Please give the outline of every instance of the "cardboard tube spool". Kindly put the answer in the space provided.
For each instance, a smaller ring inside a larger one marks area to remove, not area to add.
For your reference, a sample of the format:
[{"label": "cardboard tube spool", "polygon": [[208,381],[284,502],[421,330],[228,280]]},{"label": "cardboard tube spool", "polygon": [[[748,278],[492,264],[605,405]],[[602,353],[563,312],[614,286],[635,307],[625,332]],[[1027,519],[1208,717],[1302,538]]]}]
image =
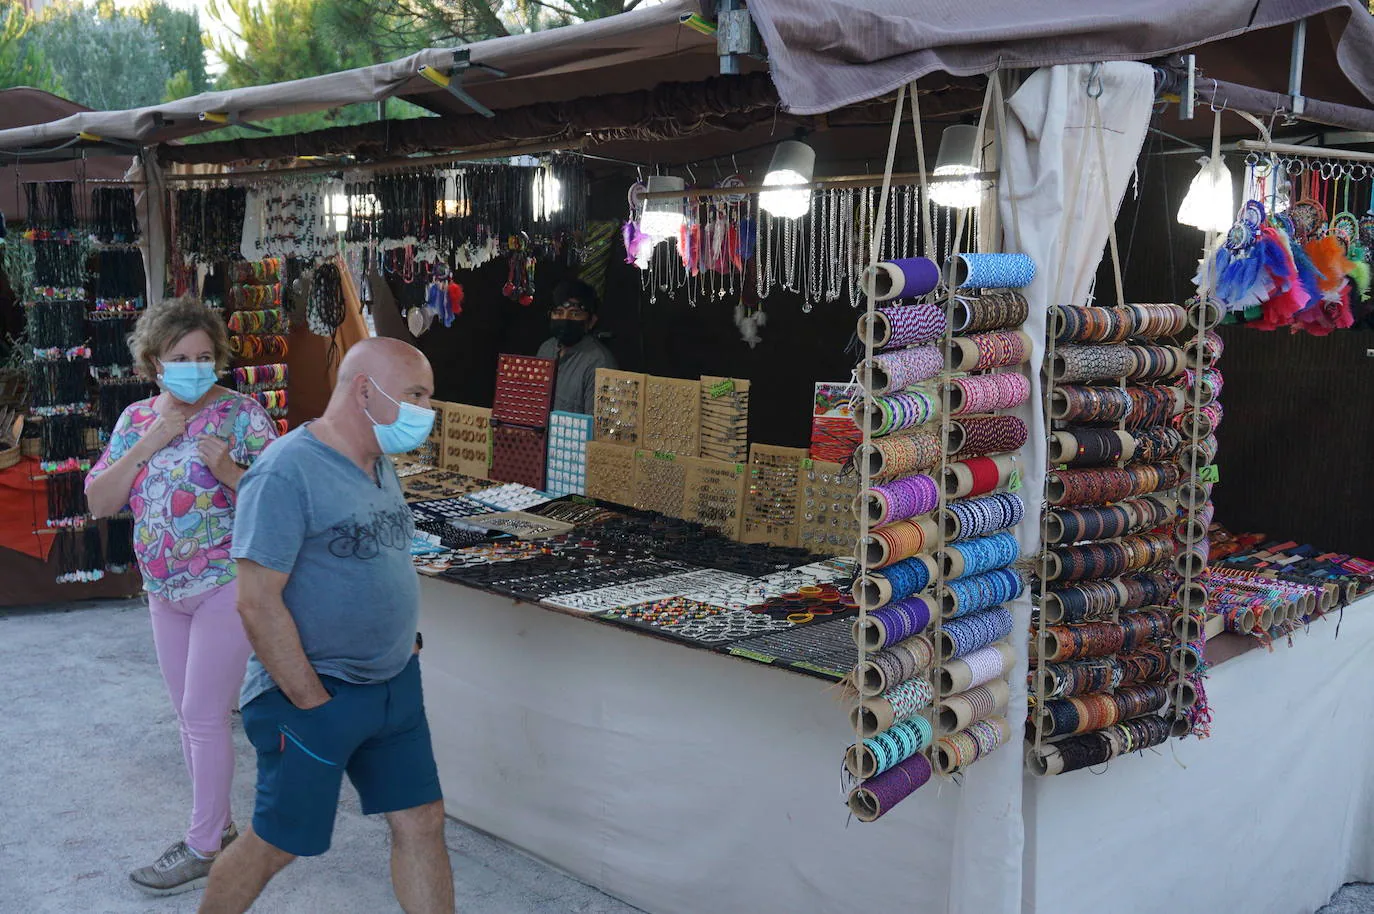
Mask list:
[{"label": "cardboard tube spool", "polygon": [[885,314],[876,311],[871,314],[865,312],[859,316],[857,328],[857,334],[860,340],[866,343],[870,343],[875,348],[881,349],[891,340],[891,326]]},{"label": "cardboard tube spool", "polygon": [[1186,509],[1191,508],[1196,511],[1201,510],[1209,499],[1211,494],[1206,484],[1196,481],[1190,481],[1178,487],[1178,495],[1181,506]]},{"label": "cardboard tube spool", "polygon": [[1059,543],[1064,540],[1065,534],[1062,519],[1057,513],[1049,512],[1046,516],[1046,534],[1049,542],[1054,543]]},{"label": "cardboard tube spool", "polygon": [[1223,315],[1218,304],[1209,298],[1204,298],[1193,304],[1188,311],[1189,325],[1195,330],[1207,330],[1214,329],[1221,322]]},{"label": "cardboard tube spool", "polygon": [[[957,337],[953,339],[953,346],[948,355],[946,366],[948,370],[957,371],[970,371],[977,370],[979,355],[977,345],[969,337]],[[1029,356],[1032,345],[1029,335],[1022,331],[1013,331],[1021,338],[1023,346],[1023,352]],[[1013,364],[1020,364],[1027,360],[1023,358],[1020,362]],[[1012,367],[1009,365],[1000,365],[999,367]]]},{"label": "cardboard tube spool", "polygon": [[888,262],[880,262],[864,269],[861,279],[862,287],[868,295],[876,301],[889,301],[900,296],[906,280],[902,272],[895,264]]},{"label": "cardboard tube spool", "polygon": [[[936,770],[942,775],[948,776],[957,772],[959,768],[955,763],[953,758],[944,747],[938,744],[933,754]],[[1010,733],[1006,718],[993,716],[986,719],[994,723],[1004,735]]]},{"label": "cardboard tube spool", "polygon": [[[935,674],[938,684],[940,694],[950,695],[967,691],[973,687],[974,674],[972,669],[963,658],[948,661],[940,666]],[[1004,673],[1014,665],[1015,655],[1013,648],[1008,642],[997,642],[993,647],[1002,655]]]},{"label": "cardboard tube spool", "polygon": [[[974,483],[973,473],[965,463],[959,462],[946,467],[944,478],[946,494],[949,498],[962,498],[972,494]],[[998,472],[998,480],[995,488],[1000,488],[1006,485],[1016,468],[1016,462],[1012,455],[1001,455],[990,458],[996,465]]]},{"label": "cardboard tube spool", "polygon": [[946,548],[938,551],[936,555],[937,563],[943,571],[943,576],[948,579],[960,578],[964,575],[966,568],[964,557],[959,550],[952,548]]},{"label": "cardboard tube spool", "polygon": [[1203,467],[1211,464],[1215,456],[1205,445],[1200,444],[1187,446],[1180,455],[1180,463],[1183,469],[1192,476],[1199,473]]},{"label": "cardboard tube spool", "polygon": [[1355,581],[1349,581],[1344,584],[1343,592],[1344,604],[1348,605],[1358,599],[1360,593],[1358,585]]},{"label": "cardboard tube spool", "polygon": [[1062,602],[1058,595],[1053,593],[1046,593],[1041,604],[1041,610],[1045,623],[1053,625],[1062,623],[1064,618],[1064,611]]},{"label": "cardboard tube spool", "polygon": [[879,575],[862,575],[855,582],[852,589],[852,594],[854,598],[865,611],[872,611],[887,605],[892,600],[892,590],[890,582],[885,578]]},{"label": "cardboard tube spool", "polygon": [[[880,665],[871,660],[866,660],[855,669],[854,680],[860,692],[861,698],[872,698],[880,695],[899,683],[888,681],[885,673]],[[928,644],[930,640],[921,635],[909,637],[906,641],[911,641],[920,638]],[[862,637],[869,633],[865,632],[857,636]],[[856,635],[851,628],[851,636]],[[933,657],[933,646],[931,652]]]},{"label": "cardboard tube spool", "polygon": [[[986,718],[977,714],[972,704],[962,699],[962,695],[952,695],[945,698],[935,710],[936,729],[939,735],[946,736],[967,728],[977,721]],[[979,687],[988,689],[993,699],[993,708],[987,717],[997,714],[1004,714],[1010,699],[1010,690],[1006,681],[998,679]]]},{"label": "cardboard tube spool", "polygon": [[857,369],[859,383],[871,393],[876,396],[884,395],[889,393],[891,380],[885,368],[875,360],[862,360]]},{"label": "cardboard tube spool", "polygon": [[1202,542],[1208,536],[1208,527],[1202,516],[1195,516],[1190,520],[1186,518],[1180,521],[1175,529],[1175,536],[1186,545],[1191,546]]},{"label": "cardboard tube spool", "polygon": [[1176,707],[1185,710],[1191,709],[1197,704],[1198,698],[1197,690],[1191,682],[1183,678],[1173,677],[1166,683],[1169,697]]},{"label": "cardboard tube spool", "polygon": [[1329,611],[1334,608],[1339,600],[1339,586],[1334,584],[1326,584],[1322,586],[1321,593],[1319,597],[1319,608],[1324,612]]},{"label": "cardboard tube spool", "polygon": [[886,629],[880,620],[867,616],[855,618],[851,626],[851,637],[857,648],[870,652],[879,650],[886,644]]},{"label": "cardboard tube spool", "polygon": [[1200,576],[1207,568],[1207,554],[1191,547],[1176,554],[1173,562],[1175,570],[1180,576],[1191,577]]},{"label": "cardboard tube spool", "polygon": [[1209,596],[1207,589],[1201,582],[1193,581],[1180,590],[1177,598],[1179,604],[1182,608],[1195,611],[1205,609]]},{"label": "cardboard tube spool", "polygon": [[1176,673],[1182,675],[1189,675],[1195,672],[1200,664],[1200,659],[1197,654],[1185,646],[1174,647],[1170,654],[1169,663],[1172,670]]},{"label": "cardboard tube spool", "polygon": [[1175,738],[1180,738],[1186,736],[1192,732],[1192,725],[1184,716],[1177,716],[1174,720],[1171,726],[1171,735]]},{"label": "cardboard tube spool", "polygon": [[1188,614],[1175,616],[1172,623],[1172,628],[1176,638],[1181,642],[1189,643],[1201,640],[1204,632],[1204,626],[1202,622],[1196,615]]},{"label": "cardboard tube spool", "polygon": [[[858,557],[866,568],[879,569],[919,553],[908,555],[900,555],[892,553],[886,540],[871,534],[862,541]],[[927,546],[936,542],[939,536],[939,525],[930,515],[911,519],[912,523],[920,527],[924,542]]]},{"label": "cardboard tube spool", "polygon": [[1028,769],[1036,776],[1056,776],[1064,772],[1064,760],[1058,748],[1054,745],[1042,746],[1038,753],[1032,746],[1027,752],[1026,759]]},{"label": "cardboard tube spool", "polygon": [[1050,550],[1043,553],[1043,566],[1046,581],[1057,581],[1063,572],[1062,562],[1059,556]]},{"label": "cardboard tube spool", "polygon": [[1215,426],[1211,417],[1200,409],[1189,411],[1186,415],[1183,422],[1183,433],[1189,437],[1204,438],[1211,434],[1215,431]]},{"label": "cardboard tube spool", "polygon": [[859,704],[850,711],[851,726],[861,734],[864,739],[871,738],[888,729],[896,722],[894,710],[890,702],[880,697],[862,699]]},{"label": "cardboard tube spool", "polygon": [[1275,616],[1273,608],[1265,607],[1261,611],[1258,621],[1259,628],[1264,631],[1267,631],[1273,627],[1275,623]]}]

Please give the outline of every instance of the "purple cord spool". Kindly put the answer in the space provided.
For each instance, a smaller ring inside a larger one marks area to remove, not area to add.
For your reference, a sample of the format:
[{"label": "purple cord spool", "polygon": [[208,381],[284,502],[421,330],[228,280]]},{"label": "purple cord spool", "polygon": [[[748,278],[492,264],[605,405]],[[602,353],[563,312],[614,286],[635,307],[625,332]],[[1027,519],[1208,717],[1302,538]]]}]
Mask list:
[{"label": "purple cord spool", "polygon": [[930,780],[932,773],[931,764],[925,756],[917,754],[899,763],[885,772],[869,779],[851,791],[847,802],[854,815],[862,821],[870,822],[879,818]]},{"label": "purple cord spool", "polygon": [[860,316],[858,323],[858,335],[861,340],[871,340],[876,349],[888,349],[932,342],[943,335],[946,324],[943,306],[929,304],[918,304],[877,309],[872,315],[865,313]]},{"label": "purple cord spool", "polygon": [[930,604],[923,597],[910,597],[896,602],[868,614],[868,619],[875,624],[875,633],[879,638],[879,643],[875,646],[881,648],[896,644],[924,631],[931,621],[932,613]]},{"label": "purple cord spool", "polygon": [[915,474],[891,482],[871,487],[868,491],[869,498],[876,503],[879,516],[875,517],[870,510],[870,519],[872,523],[883,525],[929,513],[937,508],[939,501],[939,488],[934,479],[926,474]]},{"label": "purple cord spool", "polygon": [[914,257],[881,262],[865,269],[863,289],[869,290],[875,301],[915,298],[928,294],[936,288],[940,279],[940,269],[934,261],[924,257]]}]

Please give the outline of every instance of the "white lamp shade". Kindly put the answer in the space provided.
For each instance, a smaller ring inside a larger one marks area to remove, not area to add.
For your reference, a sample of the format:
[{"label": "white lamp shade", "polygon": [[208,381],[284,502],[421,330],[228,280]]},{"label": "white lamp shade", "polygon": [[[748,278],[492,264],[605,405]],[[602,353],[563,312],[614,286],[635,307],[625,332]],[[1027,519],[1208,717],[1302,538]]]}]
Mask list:
[{"label": "white lamp shade", "polygon": [[[768,187],[783,187],[809,184],[814,176],[815,152],[808,144],[794,140],[786,140],[777,145],[763,182]],[[759,202],[760,208],[776,217],[785,218],[798,218],[809,212],[811,200],[811,190],[805,187],[790,189],[767,190],[760,193]]]},{"label": "white lamp shade", "polygon": [[[640,220],[640,231],[655,238],[665,238],[676,237],[684,221],[685,203],[683,195],[668,197],[647,199]],[[685,180],[681,177],[661,175],[649,176],[646,193],[675,192],[681,194],[685,192]]]}]

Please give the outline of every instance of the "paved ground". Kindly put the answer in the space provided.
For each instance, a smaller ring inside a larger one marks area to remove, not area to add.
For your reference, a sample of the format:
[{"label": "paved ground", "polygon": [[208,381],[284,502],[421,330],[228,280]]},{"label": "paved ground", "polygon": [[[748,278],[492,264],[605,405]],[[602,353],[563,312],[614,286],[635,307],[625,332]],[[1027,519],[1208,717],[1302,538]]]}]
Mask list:
[{"label": "paved ground", "polygon": [[[72,610],[0,611],[0,887],[0,914],[182,914],[194,911],[199,893],[163,900],[145,898],[127,883],[127,871],[148,862],[181,833],[190,800],[174,720],[157,669],[144,605],[135,601],[82,605]],[[385,823],[362,815],[347,785],[332,850],[322,858],[300,861],[275,880],[253,911],[257,914],[383,914],[400,910],[390,894]],[[637,914],[634,909],[528,857],[501,842],[451,821],[446,838],[454,866],[459,911],[465,914]],[[1374,885],[1348,885],[1319,914],[1374,914]],[[239,759],[234,798],[240,822],[250,814],[252,789],[252,752],[239,732]]]},{"label": "paved ground", "polygon": [[1328,905],[1319,910],[1316,914],[1374,914],[1374,885],[1368,884],[1351,884],[1344,887],[1339,891]]},{"label": "paved ground", "polygon": [[[129,885],[126,872],[151,860],[183,832],[190,794],[173,717],[156,665],[145,606],[137,601],[81,605],[72,611],[0,611],[0,871],[0,914],[180,914],[195,911],[199,893],[163,900],[146,898]],[[274,881],[253,910],[259,914],[382,914],[401,910],[390,893],[385,821],[362,816],[350,787],[346,787],[332,850],[322,858],[299,861]],[[459,910],[467,914],[632,914],[638,911],[524,855],[499,841],[450,821],[446,839],[454,866]],[[240,732],[234,800],[237,820],[251,817],[252,751]]]}]

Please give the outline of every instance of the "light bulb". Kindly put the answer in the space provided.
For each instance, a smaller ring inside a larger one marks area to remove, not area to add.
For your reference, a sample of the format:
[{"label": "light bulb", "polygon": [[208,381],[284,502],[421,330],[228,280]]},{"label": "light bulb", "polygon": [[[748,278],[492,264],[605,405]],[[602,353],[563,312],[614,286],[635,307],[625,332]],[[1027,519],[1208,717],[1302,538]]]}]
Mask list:
[{"label": "light bulb", "polygon": [[809,145],[796,140],[785,140],[776,147],[768,170],[762,183],[768,187],[804,186],[785,189],[762,191],[759,196],[760,208],[776,217],[793,219],[801,217],[809,211],[811,203],[811,191],[806,185],[810,183],[814,174],[815,152]]},{"label": "light bulb", "polygon": [[[981,194],[981,185],[979,181],[971,178],[964,180],[948,180],[932,182],[929,189],[930,198],[936,205],[962,209],[973,207],[979,205]],[[934,177],[969,175],[975,174],[978,169],[967,165],[945,165],[936,167],[933,172]]]},{"label": "light bulb", "polygon": [[1177,219],[1182,224],[1190,225],[1208,232],[1227,232],[1235,222],[1236,208],[1233,193],[1232,177],[1224,162],[1224,157],[1219,156],[1214,160],[1208,157],[1201,159],[1201,166],[1180,206]]}]

